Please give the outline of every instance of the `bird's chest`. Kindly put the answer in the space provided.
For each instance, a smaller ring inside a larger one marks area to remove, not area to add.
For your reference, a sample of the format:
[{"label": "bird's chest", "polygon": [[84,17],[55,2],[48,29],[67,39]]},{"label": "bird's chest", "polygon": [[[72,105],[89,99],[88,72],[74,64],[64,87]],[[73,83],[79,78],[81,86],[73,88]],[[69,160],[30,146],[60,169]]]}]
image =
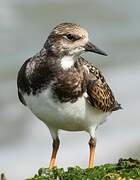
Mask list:
[{"label": "bird's chest", "polygon": [[49,87],[48,89],[43,91],[37,95],[36,96],[32,95],[24,95],[24,98],[29,109],[41,120],[50,127],[56,128],[57,129],[61,129],[71,131],[84,131],[82,130],[88,131],[90,127],[95,127],[99,124],[106,118],[107,114],[96,109],[89,104],[83,94],[81,97],[80,97],[74,102],[69,102],[71,101],[61,103],[58,99],[54,99],[53,95],[52,94],[52,89]]},{"label": "bird's chest", "polygon": [[53,85],[53,89],[52,87],[54,97],[58,98],[62,103],[65,102],[69,102],[69,101],[73,103],[74,102],[80,97],[81,97],[86,90],[86,79],[84,75],[80,70],[79,72],[76,68],[72,67],[74,68],[69,69],[58,74],[55,83]]},{"label": "bird's chest", "polygon": [[28,95],[30,96],[24,96],[25,102],[26,100],[27,105],[35,115],[49,126],[55,127],[59,129],[70,130],[79,130],[83,129],[82,126],[83,123],[85,119],[85,98],[83,97],[77,98],[79,99],[75,102],[65,102],[61,103],[57,98],[57,100],[53,98],[52,91],[49,87],[48,89],[39,94],[37,95],[39,96]]}]

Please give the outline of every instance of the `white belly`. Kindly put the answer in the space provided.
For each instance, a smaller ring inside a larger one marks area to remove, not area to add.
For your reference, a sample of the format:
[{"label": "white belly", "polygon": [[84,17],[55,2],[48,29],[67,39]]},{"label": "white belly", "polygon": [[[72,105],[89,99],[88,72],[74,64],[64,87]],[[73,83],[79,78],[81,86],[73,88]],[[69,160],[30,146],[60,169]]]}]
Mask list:
[{"label": "white belly", "polygon": [[104,121],[109,113],[105,113],[98,110],[91,106],[87,101],[85,97],[83,96],[78,99],[79,100],[74,103],[69,102],[63,103],[58,102],[60,101],[54,101],[51,94],[50,88],[48,88],[48,89],[44,91],[37,96],[29,95],[31,96],[25,95],[24,94],[24,98],[29,109],[41,120],[50,127],[53,127],[57,129],[61,129],[71,131],[87,131],[89,132],[91,128],[97,129],[95,128]]}]

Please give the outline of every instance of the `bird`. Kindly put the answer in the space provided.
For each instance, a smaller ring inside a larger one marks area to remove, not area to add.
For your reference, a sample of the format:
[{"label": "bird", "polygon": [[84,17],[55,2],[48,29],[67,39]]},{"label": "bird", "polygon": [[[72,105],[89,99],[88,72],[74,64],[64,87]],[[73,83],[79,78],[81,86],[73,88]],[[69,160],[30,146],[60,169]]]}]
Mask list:
[{"label": "bird", "polygon": [[89,39],[87,30],[76,23],[70,23],[66,22],[58,25],[52,30],[44,44],[43,48],[36,54],[25,61],[18,72],[17,81],[17,90],[19,99],[24,106],[27,106],[36,117],[47,125],[53,141],[52,144],[52,152],[49,164],[49,169],[56,167],[56,158],[60,143],[59,137],[59,133],[61,130],[70,131],[84,131],[88,133],[90,137],[88,142],[89,146],[89,153],[88,168],[94,168],[94,162],[96,143],[96,130],[106,119],[112,112],[121,109],[121,105],[117,101],[114,96],[112,91],[100,70],[92,63],[82,57],[81,55],[86,52],[91,52],[106,56],[108,55],[92,43]]}]

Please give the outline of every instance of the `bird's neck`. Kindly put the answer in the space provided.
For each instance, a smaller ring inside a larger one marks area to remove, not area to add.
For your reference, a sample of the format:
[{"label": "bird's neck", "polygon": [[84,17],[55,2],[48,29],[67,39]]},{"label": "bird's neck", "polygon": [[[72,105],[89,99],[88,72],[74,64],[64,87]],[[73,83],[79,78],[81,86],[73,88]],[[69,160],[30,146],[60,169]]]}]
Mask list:
[{"label": "bird's neck", "polygon": [[65,53],[61,54],[63,53],[55,53],[51,51],[47,51],[47,59],[52,59],[52,58],[56,60],[56,65],[58,65],[64,70],[66,70],[74,66],[74,64],[78,58],[78,56],[70,55]]}]

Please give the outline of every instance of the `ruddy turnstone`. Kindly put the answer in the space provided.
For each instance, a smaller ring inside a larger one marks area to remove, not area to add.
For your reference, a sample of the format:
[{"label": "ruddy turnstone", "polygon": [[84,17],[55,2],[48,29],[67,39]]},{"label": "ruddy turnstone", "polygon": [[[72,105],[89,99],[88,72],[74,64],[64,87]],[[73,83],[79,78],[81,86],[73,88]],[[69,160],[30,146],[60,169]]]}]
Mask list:
[{"label": "ruddy turnstone", "polygon": [[88,167],[92,168],[94,164],[94,158],[96,142],[95,133],[97,128],[106,118],[113,111],[120,109],[121,107],[116,100],[110,88],[106,82],[105,79],[97,67],[80,56],[84,52],[88,51],[107,56],[108,55],[93,44],[89,42],[88,33],[85,29],[74,23],[62,23],[55,27],[50,34],[41,51],[32,57],[25,61],[18,73],[17,83],[18,89],[18,95],[21,102],[26,106],[42,121],[48,126],[53,140],[53,149],[49,167],[50,169],[54,167],[57,153],[60,143],[58,133],[59,130],[74,131],[85,131],[89,133],[90,137],[89,144],[90,150],[89,163]]}]

